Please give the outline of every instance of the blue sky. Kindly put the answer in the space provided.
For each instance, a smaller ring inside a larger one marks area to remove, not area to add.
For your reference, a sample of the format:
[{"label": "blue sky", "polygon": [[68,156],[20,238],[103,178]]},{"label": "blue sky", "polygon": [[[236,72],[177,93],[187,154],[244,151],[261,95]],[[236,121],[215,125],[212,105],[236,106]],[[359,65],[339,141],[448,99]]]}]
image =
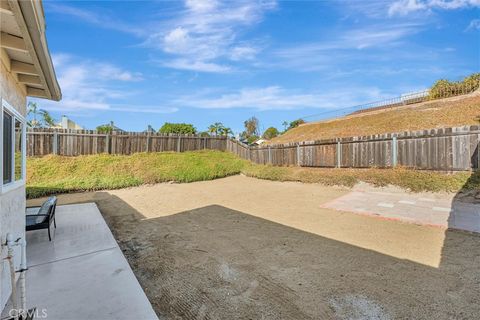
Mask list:
[{"label": "blue sky", "polygon": [[52,112],[57,119],[64,114],[89,129],[112,120],[121,128],[134,131],[145,129],[149,124],[158,129],[164,122],[192,122],[200,131],[218,120],[239,133],[243,128],[243,121],[252,116],[259,118],[262,129],[272,126],[282,128],[282,122],[313,114],[320,114],[307,120],[312,120],[344,114],[344,108],[426,88],[439,78],[457,79],[480,70],[480,0],[284,1],[194,1],[52,1],[44,0],[49,46],[63,95],[61,103],[38,99],[39,106]]}]

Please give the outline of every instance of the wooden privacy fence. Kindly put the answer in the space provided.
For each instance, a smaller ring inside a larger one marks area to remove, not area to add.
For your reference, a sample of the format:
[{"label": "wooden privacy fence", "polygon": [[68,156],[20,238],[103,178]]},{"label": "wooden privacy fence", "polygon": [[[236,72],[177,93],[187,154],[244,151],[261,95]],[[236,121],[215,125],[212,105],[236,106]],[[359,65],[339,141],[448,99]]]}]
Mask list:
[{"label": "wooden privacy fence", "polygon": [[259,164],[270,164],[280,166],[327,167],[364,168],[375,167],[386,168],[400,166],[418,169],[438,170],[449,171],[478,169],[480,160],[479,154],[480,132],[479,126],[467,126],[463,127],[437,129],[398,133],[336,139],[287,144],[256,147],[250,147],[235,140],[227,140],[227,150],[232,152],[243,158]]},{"label": "wooden privacy fence", "polygon": [[192,135],[182,135],[150,133],[128,132],[114,132],[111,134],[105,134],[90,130],[50,129],[29,129],[27,132],[27,156],[41,156],[51,154],[70,156],[86,155],[103,153],[118,154],[132,154],[138,152],[154,152],[173,151],[180,152],[206,149],[225,150],[226,146],[226,138],[221,136],[203,137]]},{"label": "wooden privacy fence", "polygon": [[365,168],[373,167],[386,168],[399,166],[420,169],[451,171],[480,169],[479,149],[480,139],[480,126],[464,126],[466,127],[447,128],[388,134],[314,141],[270,146],[250,147],[238,141],[220,136],[204,137],[192,135],[169,135],[153,133],[123,132],[114,132],[110,134],[103,134],[90,130],[28,129],[27,134],[27,156],[38,156],[53,154],[72,156],[103,153],[118,154],[130,154],[138,152],[153,152],[174,151],[179,152],[206,149],[229,151],[244,159],[260,164],[269,164],[281,166]]}]

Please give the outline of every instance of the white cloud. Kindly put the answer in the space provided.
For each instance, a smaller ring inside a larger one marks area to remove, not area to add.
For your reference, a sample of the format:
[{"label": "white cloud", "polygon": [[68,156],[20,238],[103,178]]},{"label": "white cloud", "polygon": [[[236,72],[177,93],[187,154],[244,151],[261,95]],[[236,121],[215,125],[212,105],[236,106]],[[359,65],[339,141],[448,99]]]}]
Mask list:
[{"label": "white cloud", "polygon": [[158,114],[162,114],[173,113],[179,111],[179,109],[175,107],[166,107],[150,106],[146,106],[142,105],[133,107],[125,106],[117,106],[113,105],[108,109],[112,111],[122,112],[143,113]]},{"label": "white cloud", "polygon": [[480,19],[472,19],[469,24],[465,30],[466,31],[476,30],[480,30]]},{"label": "white cloud", "polygon": [[96,11],[96,12],[89,11],[66,5],[49,1],[45,3],[46,8],[50,11],[56,12],[65,15],[72,16],[87,22],[98,26],[106,29],[110,29],[119,31],[139,36],[145,35],[145,30],[136,26],[132,24],[128,24],[123,21],[115,19],[105,14],[101,14]]},{"label": "white cloud", "polygon": [[397,0],[390,5],[388,9],[388,14],[391,16],[397,15],[404,16],[410,13],[415,12],[436,9],[450,10],[476,7],[480,6],[480,0]]},{"label": "white cloud", "polygon": [[202,94],[183,97],[171,102],[175,105],[206,109],[219,109],[246,108],[260,110],[284,110],[308,108],[331,109],[336,109],[347,106],[351,106],[362,102],[380,99],[386,97],[376,88],[370,88],[368,87],[330,90],[326,93],[322,94],[303,93],[292,90],[287,90],[277,86],[270,86],[262,88],[245,88],[235,92],[224,93],[216,97],[211,94]]},{"label": "white cloud", "polygon": [[182,9],[173,11],[170,18],[148,18],[140,23],[133,24],[117,19],[106,14],[57,3],[49,3],[47,9],[82,20],[100,27],[133,34],[144,39],[143,46],[156,49],[162,51],[165,55],[160,58],[152,56],[151,60],[161,66],[174,69],[213,73],[224,73],[236,70],[234,65],[246,61],[253,62],[261,49],[258,39],[242,40],[242,35],[249,28],[262,20],[266,12],[273,10],[277,5],[277,0],[248,0],[228,1],[206,0],[184,0]]},{"label": "white cloud", "polygon": [[344,13],[345,14],[342,19],[349,19],[353,18],[354,19],[358,18],[358,13],[366,16],[370,18],[381,18],[385,16],[386,10],[386,5],[385,1],[381,0],[360,1],[356,0],[341,0],[342,8],[345,10]]},{"label": "white cloud", "polygon": [[[420,24],[414,23],[397,23],[384,26],[378,25],[371,25],[361,28],[331,33],[331,37],[317,42],[291,44],[287,47],[277,49],[272,51],[272,56],[264,62],[266,67],[286,68],[301,71],[316,71],[329,69],[338,72],[338,67],[353,61],[364,61],[375,59],[387,60],[389,49],[396,57],[401,53],[397,50],[400,45],[404,43],[406,38],[420,31],[424,27]],[[379,58],[378,54],[380,51],[383,53]]]},{"label": "white cloud", "polygon": [[105,63],[95,63],[91,66],[96,69],[96,74],[99,78],[108,80],[129,81],[139,81],[143,80],[141,73],[134,73],[123,70],[113,65]]},{"label": "white cloud", "polygon": [[249,60],[253,60],[258,52],[259,50],[260,49],[250,46],[236,46],[231,49],[230,58],[230,59],[234,61]]},{"label": "white cloud", "polygon": [[145,43],[148,46],[159,49],[174,57],[165,59],[161,64],[172,68],[205,72],[225,72],[233,70],[227,61],[253,60],[259,49],[248,43],[239,43],[239,33],[254,24],[261,20],[266,11],[271,10],[276,7],[276,1],[255,1],[247,0],[232,2],[222,2],[207,0],[186,0],[184,4],[185,9],[178,13],[176,17],[169,22],[167,27],[150,35]]},{"label": "white cloud", "polygon": [[134,106],[136,107],[116,105],[114,101],[125,98],[130,94],[129,91],[124,89],[123,84],[130,83],[142,80],[142,75],[125,70],[109,63],[99,62],[81,59],[77,57],[66,54],[53,54],[52,58],[62,92],[63,97],[60,102],[46,101],[41,100],[40,105],[44,108],[53,111],[57,111],[73,113],[77,113],[88,110],[106,111],[129,112],[166,113],[177,112],[177,108],[170,107]]},{"label": "white cloud", "polygon": [[400,0],[391,4],[388,10],[388,13],[390,16],[395,15],[405,15],[411,12],[413,12],[426,9],[427,5],[424,3],[420,1],[416,0]]},{"label": "white cloud", "polygon": [[419,24],[399,24],[386,26],[382,27],[378,26],[370,26],[366,28],[353,30],[346,33],[342,36],[342,40],[338,47],[343,48],[353,47],[357,49],[361,49],[371,47],[378,47],[392,44],[393,43],[417,32],[419,28]]},{"label": "white cloud", "polygon": [[185,2],[185,6],[191,10],[197,12],[206,12],[210,11],[214,9],[218,6],[218,1],[214,0],[186,0]]},{"label": "white cloud", "polygon": [[182,58],[161,62],[163,66],[175,69],[183,70],[187,70],[200,72],[215,73],[224,73],[228,72],[232,70],[230,66],[218,64],[210,62],[206,62],[201,60],[197,60],[189,58]]},{"label": "white cloud", "polygon": [[188,30],[181,27],[177,27],[168,33],[164,38],[164,51],[171,53],[183,53],[187,52],[190,46],[191,40],[188,35]]},{"label": "white cloud", "polygon": [[390,24],[385,26],[375,25],[344,31],[333,35],[332,39],[323,40],[322,42],[302,44],[298,44],[289,48],[276,50],[276,54],[287,57],[301,55],[314,55],[320,52],[324,52],[332,50],[342,49],[362,49],[372,47],[383,47],[398,43],[402,39],[418,32],[422,25],[417,23],[401,23],[399,24]]},{"label": "white cloud", "polygon": [[437,7],[443,9],[448,9],[446,10],[465,8],[471,7],[480,6],[480,0],[430,0],[428,4],[431,8]]}]

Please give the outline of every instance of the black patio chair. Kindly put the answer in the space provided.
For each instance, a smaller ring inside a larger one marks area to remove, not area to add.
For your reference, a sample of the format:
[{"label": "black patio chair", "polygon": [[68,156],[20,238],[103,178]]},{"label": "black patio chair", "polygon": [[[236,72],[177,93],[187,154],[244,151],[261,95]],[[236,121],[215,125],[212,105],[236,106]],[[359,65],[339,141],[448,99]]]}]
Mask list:
[{"label": "black patio chair", "polygon": [[55,229],[56,227],[55,213],[56,207],[57,199],[54,195],[45,201],[40,208],[37,213],[31,214],[26,214],[26,231],[36,230],[43,229],[48,229],[48,233],[49,241],[51,241],[50,225],[53,222]]}]

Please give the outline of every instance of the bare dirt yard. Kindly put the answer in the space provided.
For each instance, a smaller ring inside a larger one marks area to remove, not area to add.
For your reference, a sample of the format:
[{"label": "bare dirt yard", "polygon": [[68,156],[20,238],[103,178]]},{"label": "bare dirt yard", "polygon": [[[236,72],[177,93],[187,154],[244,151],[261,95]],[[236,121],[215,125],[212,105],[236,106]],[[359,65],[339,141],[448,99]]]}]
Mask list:
[{"label": "bare dirt yard", "polygon": [[[184,184],[159,184],[118,190],[64,195],[59,196],[59,204],[86,202],[96,202],[115,236],[158,315],[168,319],[480,319],[480,238],[478,234],[398,222],[324,208],[323,204],[346,194],[348,189],[290,182],[273,182],[238,176],[213,181]],[[39,204],[43,199],[35,199],[28,204]]]}]

